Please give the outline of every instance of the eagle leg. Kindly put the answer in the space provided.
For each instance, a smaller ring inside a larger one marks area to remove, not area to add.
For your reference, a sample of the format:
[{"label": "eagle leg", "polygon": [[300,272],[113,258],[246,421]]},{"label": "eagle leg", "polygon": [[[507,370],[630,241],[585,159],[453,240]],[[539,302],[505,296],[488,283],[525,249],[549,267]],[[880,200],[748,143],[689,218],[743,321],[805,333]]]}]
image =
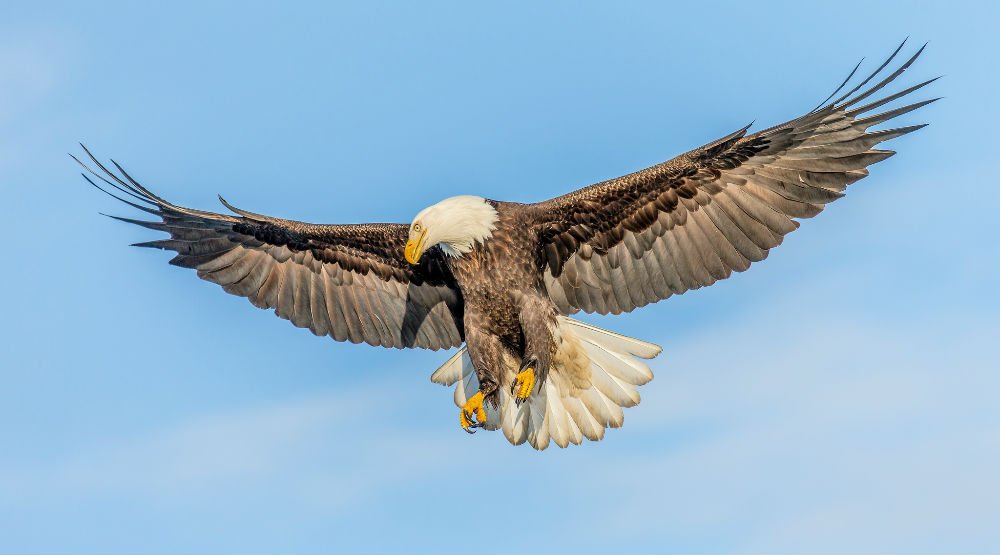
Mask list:
[{"label": "eagle leg", "polygon": [[535,368],[537,361],[533,358],[523,363],[520,370],[515,376],[511,384],[511,395],[514,396],[516,406],[520,406],[529,397],[533,390],[536,381]]},{"label": "eagle leg", "polygon": [[481,390],[471,397],[470,397],[460,410],[460,424],[463,430],[470,434],[475,433],[476,429],[485,425],[487,418],[483,404],[484,396]]},{"label": "eagle leg", "polygon": [[540,390],[545,381],[554,355],[557,349],[553,330],[557,329],[557,310],[554,303],[547,295],[533,294],[526,294],[518,299],[518,316],[524,343],[521,366],[512,383],[511,393],[519,407],[532,393],[537,385]]}]

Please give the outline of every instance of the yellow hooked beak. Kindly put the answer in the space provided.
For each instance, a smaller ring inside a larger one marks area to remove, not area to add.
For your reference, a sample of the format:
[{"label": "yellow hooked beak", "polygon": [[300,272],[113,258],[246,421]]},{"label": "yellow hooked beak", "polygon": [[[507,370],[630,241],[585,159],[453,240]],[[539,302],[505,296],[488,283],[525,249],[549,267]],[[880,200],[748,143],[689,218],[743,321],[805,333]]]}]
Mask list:
[{"label": "yellow hooked beak", "polygon": [[417,238],[408,240],[404,252],[405,259],[411,264],[417,264],[423,253],[423,246],[426,236],[426,229],[424,229]]}]

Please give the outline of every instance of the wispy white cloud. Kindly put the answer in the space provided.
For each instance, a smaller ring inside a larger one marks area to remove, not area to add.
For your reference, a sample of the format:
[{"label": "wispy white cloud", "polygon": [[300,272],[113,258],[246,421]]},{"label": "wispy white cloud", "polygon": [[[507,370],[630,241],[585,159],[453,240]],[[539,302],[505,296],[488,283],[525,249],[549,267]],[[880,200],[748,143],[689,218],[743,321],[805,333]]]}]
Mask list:
[{"label": "wispy white cloud", "polygon": [[39,29],[21,29],[13,32],[3,33],[0,37],[0,72],[4,77],[4,86],[0,88],[0,122],[26,109],[31,105],[41,104],[49,93],[55,88],[66,71],[67,61],[64,35],[51,30]]},{"label": "wispy white cloud", "polygon": [[29,165],[24,161],[33,159],[39,144],[51,139],[53,134],[65,133],[66,120],[62,113],[69,97],[65,89],[67,81],[75,76],[74,59],[83,49],[75,40],[75,32],[53,26],[37,25],[12,28],[0,21],[0,111],[0,127],[7,131],[0,135],[0,166],[10,181],[12,170],[22,170]]},{"label": "wispy white cloud", "polygon": [[[130,440],[95,446],[70,454],[53,465],[0,469],[0,482],[5,490],[27,503],[52,497],[79,497],[122,494],[161,497],[191,496],[206,488],[216,491],[244,487],[259,480],[282,480],[281,475],[290,468],[298,469],[294,476],[286,476],[283,485],[296,498],[325,506],[338,506],[399,480],[409,479],[430,465],[441,467],[443,448],[395,430],[391,422],[379,423],[371,419],[373,398],[389,407],[406,406],[406,392],[385,382],[371,386],[204,416]],[[340,461],[328,455],[331,446],[344,451]],[[308,463],[313,457],[326,463],[322,468]]]},{"label": "wispy white cloud", "polygon": [[[617,534],[645,539],[700,540],[697,545],[718,545],[709,541],[721,529],[726,530],[728,548],[737,552],[877,551],[908,552],[938,549],[995,550],[1000,539],[988,523],[1000,520],[1000,483],[994,477],[1000,459],[1000,416],[991,408],[999,377],[995,371],[995,338],[1000,336],[1000,323],[965,319],[961,332],[930,327],[926,324],[884,326],[870,320],[828,320],[791,310],[802,299],[792,298],[785,304],[694,337],[669,349],[644,406],[625,422],[665,438],[680,437],[679,445],[661,445],[615,463],[620,490],[629,492],[610,521]],[[755,326],[753,322],[775,322],[794,312],[796,325],[775,330]],[[592,526],[609,526],[607,515],[598,515]]]},{"label": "wispy white cloud", "polygon": [[[207,416],[119,445],[96,446],[48,467],[0,469],[5,489],[18,488],[22,499],[80,498],[111,493],[156,498],[197,498],[209,492],[279,487],[283,497],[328,515],[372,510],[369,500],[395,500],[387,519],[427,507],[447,521],[448,502],[397,497],[421,482],[442,485],[450,478],[496,476],[499,491],[514,491],[556,529],[600,529],[600,543],[580,538],[537,544],[540,549],[574,546],[595,551],[613,545],[711,545],[720,528],[727,530],[726,548],[739,552],[803,552],[819,546],[838,551],[922,551],[939,536],[965,542],[943,546],[983,551],[992,545],[988,524],[1000,516],[1000,484],[995,479],[995,465],[1000,459],[1000,421],[991,404],[998,378],[990,366],[991,338],[1000,336],[1000,326],[990,321],[967,321],[967,333],[945,333],[919,325],[886,327],[863,317],[853,321],[798,315],[797,325],[774,330],[752,323],[777,320],[798,303],[793,295],[786,303],[669,344],[642,405],[626,414],[627,442],[641,439],[639,448],[624,448],[617,439],[572,453],[532,453],[507,447],[499,435],[469,441],[439,441],[440,436],[416,426],[396,425],[427,403],[450,402],[450,396],[429,388],[417,396],[386,379],[364,387]],[[389,411],[384,421],[373,418],[375,403]],[[505,497],[498,507],[519,506],[517,498]]]}]

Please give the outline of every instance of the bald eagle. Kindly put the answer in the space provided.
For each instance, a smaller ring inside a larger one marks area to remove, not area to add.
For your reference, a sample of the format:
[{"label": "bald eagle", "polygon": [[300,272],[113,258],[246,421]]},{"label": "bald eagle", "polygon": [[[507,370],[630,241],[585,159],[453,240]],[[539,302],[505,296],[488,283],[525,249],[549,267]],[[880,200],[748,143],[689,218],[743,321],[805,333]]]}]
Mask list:
[{"label": "bald eagle", "polygon": [[551,441],[560,447],[603,438],[606,429],[623,425],[623,409],[640,403],[638,388],[653,379],[650,369],[642,360],[656,357],[660,347],[568,318],[577,312],[618,314],[725,279],[763,259],[804,218],[814,217],[854,182],[868,175],[867,167],[894,154],[873,146],[922,128],[923,124],[877,130],[871,128],[937,100],[925,100],[873,114],[874,110],[930,84],[934,79],[871,100],[910,66],[924,49],[889,71],[903,44],[873,73],[845,93],[859,67],[817,108],[791,121],[749,135],[747,127],[663,163],[539,203],[525,204],[468,196],[451,197],[419,212],[409,225],[388,223],[319,225],[271,217],[239,209],[219,198],[232,215],[191,209],[172,204],[141,185],[113,160],[114,172],[83,148],[95,168],[81,163],[91,184],[156,219],[115,218],[169,234],[169,238],[136,244],[177,252],[171,264],[196,270],[199,277],[322,337],[393,348],[460,349],[432,375],[433,382],[452,386],[462,429],[502,430],[509,442],[545,449]]}]

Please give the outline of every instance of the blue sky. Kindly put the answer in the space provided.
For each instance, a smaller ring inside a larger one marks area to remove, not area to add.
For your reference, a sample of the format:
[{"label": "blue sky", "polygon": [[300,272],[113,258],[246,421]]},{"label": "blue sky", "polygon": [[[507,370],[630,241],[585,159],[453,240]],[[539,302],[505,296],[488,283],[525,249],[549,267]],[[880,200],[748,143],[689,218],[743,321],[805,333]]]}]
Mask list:
[{"label": "blue sky", "polygon": [[[668,8],[665,3],[313,3],[276,8],[253,3],[12,3],[0,9],[0,215],[5,233],[0,334],[0,553],[195,553],[466,552],[911,553],[1000,551],[1000,433],[996,219],[995,142],[997,76],[988,59],[998,51],[995,6],[954,1],[943,7],[867,2],[762,4],[742,2]],[[748,273],[625,316],[587,321],[664,345],[641,404],[601,443],[540,453],[508,445],[500,434],[460,432],[450,392],[427,379],[446,353],[391,351],[318,339],[166,263],[167,253],[126,247],[156,234],[98,216],[129,211],[85,185],[67,153],[80,141],[121,162],[140,180],[178,203],[214,209],[216,192],[246,209],[314,222],[407,221],[423,206],[460,192],[516,201],[538,200],[662,161],[756,120],[759,128],[796,116],[826,96],[858,59],[881,60],[906,35],[932,45],[903,81],[946,75],[925,94],[947,98],[904,119],[933,125],[894,142],[895,155]]]}]

